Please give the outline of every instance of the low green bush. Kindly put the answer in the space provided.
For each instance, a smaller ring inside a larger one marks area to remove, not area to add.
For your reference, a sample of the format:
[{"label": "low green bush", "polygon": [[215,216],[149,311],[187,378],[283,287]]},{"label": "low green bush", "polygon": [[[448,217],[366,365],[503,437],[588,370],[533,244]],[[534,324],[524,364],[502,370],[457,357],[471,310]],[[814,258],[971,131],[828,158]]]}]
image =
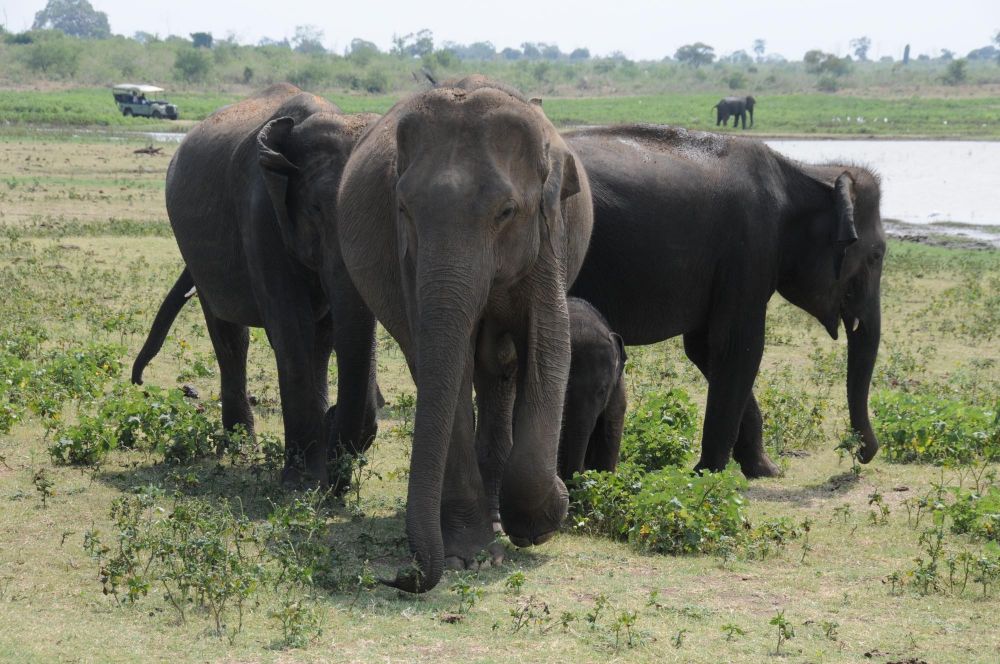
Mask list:
[{"label": "low green bush", "polygon": [[994,541],[1000,543],[1000,487],[990,485],[982,494],[975,491],[955,491],[955,502],[948,506],[949,515],[952,519],[951,531],[958,534],[968,534],[981,539]]},{"label": "low green bush", "polygon": [[676,466],[686,463],[698,434],[698,411],[685,391],[676,388],[665,392],[646,392],[640,401],[626,416],[621,447],[621,460],[646,471],[650,471],[670,466]]},{"label": "low green bush", "polygon": [[724,472],[695,475],[685,468],[669,467],[647,473],[631,464],[620,465],[617,473],[590,471],[578,475],[570,482],[571,520],[576,530],[629,542],[640,549],[661,554],[731,553],[734,545],[744,546],[752,544],[751,539],[767,539],[779,547],[798,532],[784,524],[774,524],[759,528],[752,527],[745,513],[742,491],[746,486],[746,481],[736,464],[731,464]]},{"label": "low green bush", "polygon": [[60,428],[49,451],[54,463],[86,465],[95,463],[110,451],[121,448],[138,450],[162,455],[165,460],[184,462],[211,454],[224,445],[225,437],[216,413],[206,414],[206,407],[190,400],[178,389],[164,390],[153,387],[139,389],[129,385],[121,385],[105,398],[95,413],[82,415],[77,424]]},{"label": "low green bush", "polygon": [[940,464],[956,463],[965,464],[981,458],[994,459],[1000,457],[1000,409],[995,405],[991,408],[969,405],[958,400],[929,393],[912,393],[884,390],[873,394],[872,403],[876,433],[882,442],[885,456],[888,460],[900,463],[922,462]]}]

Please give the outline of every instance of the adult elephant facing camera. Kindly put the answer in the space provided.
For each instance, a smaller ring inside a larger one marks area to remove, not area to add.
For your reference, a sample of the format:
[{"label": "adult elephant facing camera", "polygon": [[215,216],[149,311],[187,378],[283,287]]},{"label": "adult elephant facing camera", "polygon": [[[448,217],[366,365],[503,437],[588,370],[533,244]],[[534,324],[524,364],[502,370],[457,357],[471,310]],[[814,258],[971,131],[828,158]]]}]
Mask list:
[{"label": "adult elephant facing camera", "polygon": [[[418,389],[406,521],[407,536],[417,569],[401,570],[391,585],[416,593],[436,586],[446,565],[472,566],[485,547],[496,561],[503,555],[491,529],[496,510],[512,542],[522,546],[544,542],[557,530],[567,511],[566,489],[556,473],[560,420],[570,361],[570,332],[565,292],[582,262],[592,226],[590,194],[582,168],[540,108],[512,89],[477,76],[441,85],[397,104],[361,139],[346,168],[339,197],[339,233],[345,263],[363,298],[402,348]],[[471,400],[475,380],[480,424],[476,433]]]},{"label": "adult elephant facing camera", "polygon": [[[699,469],[722,470],[732,454],[748,477],[773,476],[779,472],[764,451],[761,438],[762,419],[752,388],[763,352],[766,307],[775,291],[819,320],[834,340],[843,319],[848,337],[847,392],[851,426],[861,438],[860,460],[867,463],[879,449],[868,415],[868,390],[880,340],[880,280],[886,243],[879,211],[880,190],[877,176],[862,167],[834,165],[810,166],[787,160],[762,143],[667,127],[635,125],[573,131],[563,136],[585,165],[594,193],[595,224],[589,253],[570,294],[593,303],[627,345],[649,344],[682,334],[686,353],[707,378],[709,385]],[[734,171],[749,175],[735,184],[728,175]]]}]

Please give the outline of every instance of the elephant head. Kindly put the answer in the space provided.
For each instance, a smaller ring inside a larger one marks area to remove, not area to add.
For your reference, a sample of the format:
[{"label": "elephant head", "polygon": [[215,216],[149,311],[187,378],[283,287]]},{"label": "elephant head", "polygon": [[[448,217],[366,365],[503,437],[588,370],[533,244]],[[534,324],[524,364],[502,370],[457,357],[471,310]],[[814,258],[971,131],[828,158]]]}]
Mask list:
[{"label": "elephant head", "polygon": [[324,236],[336,218],[337,193],[344,167],[358,138],[367,124],[379,116],[372,114],[346,115],[327,112],[320,112],[298,117],[282,116],[270,120],[258,131],[256,143],[259,163],[266,193],[283,241],[288,251],[306,267],[321,274],[324,260]]},{"label": "elephant head", "polygon": [[880,282],[886,243],[879,210],[880,192],[877,176],[862,167],[804,167],[808,179],[798,191],[810,200],[801,208],[811,210],[805,218],[791,221],[798,231],[789,235],[783,248],[782,276],[777,288],[783,297],[815,316],[835,340],[838,336],[839,323],[843,320],[848,338],[847,392],[851,426],[863,443],[858,455],[862,462],[869,462],[877,452],[879,444],[871,426],[868,410],[869,387],[880,342],[881,317],[880,308]]},{"label": "elephant head", "polygon": [[[472,451],[472,432],[452,438],[456,422],[469,421],[478,336],[488,330],[512,342],[517,356],[517,394],[512,413],[513,444],[505,465],[499,503],[504,529],[518,542],[538,544],[558,529],[567,507],[565,488],[556,476],[559,422],[569,365],[569,323],[565,294],[582,261],[592,224],[589,191],[582,168],[540,108],[503,85],[476,77],[430,89],[398,104],[366,136],[350,160],[341,193],[343,258],[365,299],[403,348],[418,388],[406,520],[408,537],[417,570],[402,571],[392,585],[411,591],[425,591],[439,582],[444,562],[443,520],[476,507],[454,503],[448,495],[453,481],[465,481],[444,473],[458,447]],[[472,466],[459,472],[478,476],[473,452]],[[489,532],[489,509],[483,509],[484,522]]]}]

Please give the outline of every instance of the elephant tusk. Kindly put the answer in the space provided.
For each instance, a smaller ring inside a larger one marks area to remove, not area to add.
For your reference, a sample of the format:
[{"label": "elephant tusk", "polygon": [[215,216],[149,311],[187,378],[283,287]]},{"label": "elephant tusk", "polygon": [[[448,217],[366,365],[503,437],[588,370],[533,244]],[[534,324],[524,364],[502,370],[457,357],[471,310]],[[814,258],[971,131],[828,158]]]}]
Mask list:
[{"label": "elephant tusk", "polygon": [[860,321],[858,318],[854,318],[851,330],[852,332],[856,332],[858,329],[860,325]]},{"label": "elephant tusk", "polygon": [[192,287],[189,291],[184,294],[185,299],[189,299],[195,295],[197,290],[196,287]]}]

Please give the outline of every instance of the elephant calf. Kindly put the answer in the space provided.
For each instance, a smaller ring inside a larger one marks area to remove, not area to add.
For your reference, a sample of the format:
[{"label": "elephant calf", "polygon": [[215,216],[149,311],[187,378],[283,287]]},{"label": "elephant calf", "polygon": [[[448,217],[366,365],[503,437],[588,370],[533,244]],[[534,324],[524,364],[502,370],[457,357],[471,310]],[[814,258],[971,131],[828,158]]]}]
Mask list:
[{"label": "elephant calf", "polygon": [[564,480],[570,479],[575,473],[587,470],[600,470],[613,471],[617,464],[627,402],[623,372],[626,356],[622,338],[611,330],[602,315],[590,304],[578,298],[568,298],[571,333],[571,364],[563,415],[563,429],[559,451],[559,475]]}]

